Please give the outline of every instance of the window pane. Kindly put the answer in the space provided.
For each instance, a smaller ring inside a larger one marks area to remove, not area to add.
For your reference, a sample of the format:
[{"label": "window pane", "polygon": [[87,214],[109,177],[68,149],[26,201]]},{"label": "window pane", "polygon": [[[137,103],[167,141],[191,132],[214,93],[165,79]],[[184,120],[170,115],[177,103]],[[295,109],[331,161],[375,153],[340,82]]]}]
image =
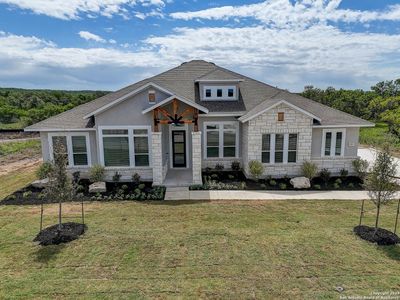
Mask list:
[{"label": "window pane", "polygon": [[215,124],[216,125],[207,125],[206,128],[208,130],[215,130],[219,128],[219,125]]},{"label": "window pane", "polygon": [[295,163],[296,161],[296,155],[297,157],[296,153],[298,152],[294,151],[289,151],[288,154],[288,162],[291,163]]},{"label": "window pane", "polygon": [[262,162],[265,163],[270,163],[270,153],[269,151],[267,152],[262,152]]},{"label": "window pane", "polygon": [[219,157],[219,147],[207,147],[207,157]]},{"label": "window pane", "polygon": [[330,151],[331,146],[332,134],[331,132],[327,132],[326,134],[325,145],[325,155],[328,156],[331,154]]},{"label": "window pane", "polygon": [[234,94],[234,90],[232,89],[228,89],[228,97],[233,97]]},{"label": "window pane", "polygon": [[133,131],[134,135],[147,135],[147,129],[134,129]]},{"label": "window pane", "polygon": [[149,155],[135,155],[135,166],[149,166]]},{"label": "window pane", "polygon": [[229,132],[225,131],[224,134],[224,146],[236,146],[236,132]]},{"label": "window pane", "polygon": [[103,130],[103,134],[106,135],[126,135],[128,134],[128,130],[126,129],[114,129],[110,130]]},{"label": "window pane", "polygon": [[225,129],[236,130],[236,128],[237,128],[235,124],[224,124],[223,127]]},{"label": "window pane", "polygon": [[129,153],[129,144],[128,137],[103,137],[104,154],[104,158],[105,166],[130,166]]},{"label": "window pane", "polygon": [[340,156],[342,151],[342,132],[337,132],[336,135],[336,141],[335,154],[336,156]]},{"label": "window pane", "polygon": [[148,145],[148,138],[146,137],[134,137],[134,148],[135,154],[143,153],[147,153],[149,152]]},{"label": "window pane", "polygon": [[222,97],[222,89],[217,89],[217,97]]},{"label": "window pane", "polygon": [[82,165],[84,166],[88,164],[87,155],[86,153],[81,153],[83,154],[73,154],[73,158],[74,164],[75,165],[77,166]]},{"label": "window pane", "polygon": [[219,132],[217,131],[208,131],[207,134],[207,146],[219,146]]},{"label": "window pane", "polygon": [[297,134],[289,134],[289,143],[288,148],[289,152],[291,150],[297,150]]},{"label": "window pane", "polygon": [[73,153],[85,153],[87,152],[86,145],[86,137],[84,136],[72,136],[72,143]]},{"label": "window pane", "polygon": [[275,150],[278,151],[283,151],[284,137],[284,135],[282,134],[276,134],[275,143]]},{"label": "window pane", "polygon": [[234,147],[224,147],[224,157],[235,157],[236,155],[236,148]]},{"label": "window pane", "polygon": [[275,152],[275,163],[283,163],[283,152],[279,151],[277,152]]},{"label": "window pane", "polygon": [[269,134],[263,134],[262,137],[262,150],[265,151],[269,151],[270,149],[270,143],[271,135]]},{"label": "window pane", "polygon": [[211,97],[211,89],[206,89],[205,97],[206,96],[207,97]]}]

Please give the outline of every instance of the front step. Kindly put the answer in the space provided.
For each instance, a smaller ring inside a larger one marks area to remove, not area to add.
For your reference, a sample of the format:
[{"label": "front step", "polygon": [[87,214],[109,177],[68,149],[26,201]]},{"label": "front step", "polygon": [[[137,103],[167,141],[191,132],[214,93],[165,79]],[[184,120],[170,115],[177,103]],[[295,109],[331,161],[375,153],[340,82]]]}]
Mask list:
[{"label": "front step", "polygon": [[189,194],[189,188],[187,187],[167,187],[165,195],[165,200],[189,200],[190,195]]}]

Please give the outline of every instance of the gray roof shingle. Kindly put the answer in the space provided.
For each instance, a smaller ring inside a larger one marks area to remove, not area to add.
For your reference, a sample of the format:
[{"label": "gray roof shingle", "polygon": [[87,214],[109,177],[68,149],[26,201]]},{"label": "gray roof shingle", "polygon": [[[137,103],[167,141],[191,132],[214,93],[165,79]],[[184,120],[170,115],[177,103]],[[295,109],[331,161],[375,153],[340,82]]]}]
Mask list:
[{"label": "gray roof shingle", "polygon": [[[372,125],[372,123],[334,109],[292,93],[277,88],[218,66],[212,63],[201,60],[194,60],[182,64],[161,74],[148,78],[106,95],[88,103],[78,106],[70,110],[37,123],[26,128],[27,130],[76,129],[80,129],[89,128],[93,126],[89,120],[83,117],[107,104],[133,91],[150,82],[152,82],[168,90],[177,95],[197,103],[207,108],[211,112],[247,112],[246,115],[255,113],[270,103],[274,103],[276,99],[285,100],[317,116],[321,119],[321,125]],[[240,89],[239,101],[200,101],[199,96],[197,80],[236,80],[240,79],[239,85]]]}]

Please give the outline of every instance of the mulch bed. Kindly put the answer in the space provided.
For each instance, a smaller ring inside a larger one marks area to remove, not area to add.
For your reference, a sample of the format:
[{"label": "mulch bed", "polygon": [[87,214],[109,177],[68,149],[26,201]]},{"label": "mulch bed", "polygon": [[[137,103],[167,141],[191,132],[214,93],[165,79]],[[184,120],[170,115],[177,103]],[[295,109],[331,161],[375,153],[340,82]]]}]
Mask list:
[{"label": "mulch bed", "polygon": [[58,225],[54,225],[44,229],[40,231],[33,241],[38,243],[43,246],[52,245],[57,245],[63,243],[67,243],[79,238],[79,236],[83,234],[87,229],[87,225],[71,222],[63,223],[60,231]]},{"label": "mulch bed", "polygon": [[400,243],[400,238],[394,233],[390,231],[380,228],[379,227],[376,233],[375,232],[375,228],[369,226],[361,225],[360,226],[356,226],[353,230],[356,235],[363,239],[373,243],[377,243],[379,245],[394,245],[398,243]]}]

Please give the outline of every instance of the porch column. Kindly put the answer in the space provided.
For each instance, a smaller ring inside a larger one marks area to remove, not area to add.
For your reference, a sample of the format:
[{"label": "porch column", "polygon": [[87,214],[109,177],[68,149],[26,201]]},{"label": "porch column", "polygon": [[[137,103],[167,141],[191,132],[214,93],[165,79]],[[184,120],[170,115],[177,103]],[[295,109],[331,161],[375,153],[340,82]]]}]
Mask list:
[{"label": "porch column", "polygon": [[161,185],[163,184],[162,159],[162,132],[152,132],[152,156],[153,178],[153,185]]},{"label": "porch column", "polygon": [[196,132],[192,132],[192,168],[193,184],[202,184],[202,164],[201,151],[202,147],[201,142],[201,133],[202,132],[198,131]]}]

